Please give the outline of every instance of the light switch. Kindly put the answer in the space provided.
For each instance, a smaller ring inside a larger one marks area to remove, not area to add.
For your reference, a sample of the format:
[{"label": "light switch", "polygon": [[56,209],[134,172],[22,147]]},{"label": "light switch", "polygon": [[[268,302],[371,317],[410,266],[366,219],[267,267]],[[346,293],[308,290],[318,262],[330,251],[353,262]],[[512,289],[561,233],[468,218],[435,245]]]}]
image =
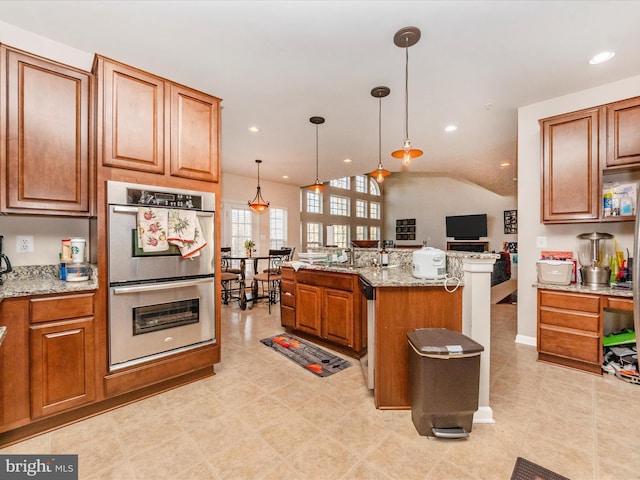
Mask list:
[{"label": "light switch", "polygon": [[536,247],[539,248],[546,248],[547,246],[547,237],[545,236],[540,236],[536,237]]}]

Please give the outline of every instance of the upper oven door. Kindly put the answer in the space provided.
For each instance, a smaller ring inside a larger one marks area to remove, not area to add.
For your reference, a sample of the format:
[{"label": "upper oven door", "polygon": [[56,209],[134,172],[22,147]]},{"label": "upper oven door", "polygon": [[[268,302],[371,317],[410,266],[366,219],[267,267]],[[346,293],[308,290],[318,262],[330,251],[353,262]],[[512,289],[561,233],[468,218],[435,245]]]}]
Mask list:
[{"label": "upper oven door", "polygon": [[172,245],[169,250],[160,252],[144,253],[138,244],[137,225],[137,217],[138,207],[131,205],[109,204],[108,219],[108,234],[109,282],[133,282],[149,280],[171,279],[179,277],[187,277],[201,275],[210,275],[214,273],[215,259],[214,232],[215,224],[213,211],[196,211],[203,235],[208,245],[200,250],[200,255],[189,259],[183,259],[177,247]]}]

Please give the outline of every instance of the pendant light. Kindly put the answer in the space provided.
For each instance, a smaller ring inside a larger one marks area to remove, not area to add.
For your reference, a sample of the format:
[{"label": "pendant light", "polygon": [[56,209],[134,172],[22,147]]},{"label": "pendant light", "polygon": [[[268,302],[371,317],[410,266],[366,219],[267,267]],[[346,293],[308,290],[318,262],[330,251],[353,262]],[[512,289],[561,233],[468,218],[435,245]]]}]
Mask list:
[{"label": "pendant light", "polygon": [[383,168],[381,157],[381,99],[389,95],[390,91],[389,87],[383,86],[372,88],[371,95],[379,99],[379,161],[377,169],[367,175],[375,178],[378,183],[382,183],[385,177],[389,176],[391,172]]},{"label": "pendant light", "polygon": [[316,178],[314,184],[308,187],[308,188],[316,193],[321,192],[326,187],[319,181],[318,168],[318,125],[322,124],[326,121],[323,117],[315,116],[310,118],[310,122],[316,126]]},{"label": "pendant light", "polygon": [[269,202],[264,200],[262,197],[261,192],[260,182],[259,169],[262,160],[256,159],[255,161],[258,166],[258,178],[257,191],[255,197],[247,203],[252,211],[258,213],[262,213],[267,210],[269,206]]},{"label": "pendant light", "polygon": [[408,166],[411,159],[421,156],[424,152],[420,150],[412,148],[408,133],[408,48],[416,44],[420,39],[421,31],[416,27],[404,27],[394,34],[394,44],[399,47],[405,48],[406,57],[405,70],[405,141],[402,149],[394,151],[391,155],[395,158],[402,159],[402,166]]}]

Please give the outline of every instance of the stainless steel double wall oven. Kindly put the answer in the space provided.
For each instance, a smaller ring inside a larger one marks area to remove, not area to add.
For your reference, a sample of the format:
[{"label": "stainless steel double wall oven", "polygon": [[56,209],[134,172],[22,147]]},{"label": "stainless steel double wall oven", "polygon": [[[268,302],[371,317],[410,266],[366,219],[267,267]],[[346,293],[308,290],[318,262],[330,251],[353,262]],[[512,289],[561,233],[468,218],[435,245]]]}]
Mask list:
[{"label": "stainless steel double wall oven", "polygon": [[[215,193],[193,191],[109,181],[107,185],[108,218],[109,338],[109,369],[113,371],[139,363],[216,342],[215,319]],[[138,208],[145,207],[195,210],[202,234],[207,244],[195,258],[183,258],[176,246],[172,246],[167,251],[145,252],[138,243],[137,224]]]}]

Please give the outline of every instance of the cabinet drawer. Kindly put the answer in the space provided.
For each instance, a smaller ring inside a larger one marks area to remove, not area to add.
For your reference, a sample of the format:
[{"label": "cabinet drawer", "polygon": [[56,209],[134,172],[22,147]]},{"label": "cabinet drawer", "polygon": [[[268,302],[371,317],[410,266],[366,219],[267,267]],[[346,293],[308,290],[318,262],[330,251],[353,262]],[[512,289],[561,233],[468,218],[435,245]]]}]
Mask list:
[{"label": "cabinet drawer", "polygon": [[295,283],[292,281],[288,280],[284,280],[284,276],[281,282],[281,291],[284,295],[284,293],[288,293],[293,295],[295,292]]},{"label": "cabinet drawer", "polygon": [[601,352],[600,337],[597,335],[581,334],[540,327],[539,332],[539,351],[571,359],[598,364],[600,361],[600,350]]},{"label": "cabinet drawer", "polygon": [[577,312],[571,312],[552,310],[541,308],[540,313],[540,322],[541,324],[557,326],[588,331],[597,334],[599,333],[599,315],[593,314],[585,314]]},{"label": "cabinet drawer", "polygon": [[354,274],[350,274],[334,273],[318,271],[299,271],[296,278],[299,283],[324,287],[328,287],[341,290],[354,291]]},{"label": "cabinet drawer", "polygon": [[283,291],[281,295],[281,304],[287,306],[291,307],[295,307],[295,297],[292,293],[286,292]]},{"label": "cabinet drawer", "polygon": [[633,311],[633,300],[628,298],[614,297],[607,297],[607,304],[608,308],[627,311]]},{"label": "cabinet drawer", "polygon": [[595,295],[589,295],[569,293],[565,293],[546,291],[539,291],[539,302],[540,306],[546,306],[599,314],[600,309],[599,296]]},{"label": "cabinet drawer", "polygon": [[285,267],[283,267],[281,271],[282,277],[284,279],[293,281],[294,279],[294,272],[293,268]]},{"label": "cabinet drawer", "polygon": [[93,316],[94,312],[94,293],[88,293],[86,294],[68,295],[62,296],[30,299],[30,309],[31,313],[30,317],[31,323],[36,323],[88,316]]}]

